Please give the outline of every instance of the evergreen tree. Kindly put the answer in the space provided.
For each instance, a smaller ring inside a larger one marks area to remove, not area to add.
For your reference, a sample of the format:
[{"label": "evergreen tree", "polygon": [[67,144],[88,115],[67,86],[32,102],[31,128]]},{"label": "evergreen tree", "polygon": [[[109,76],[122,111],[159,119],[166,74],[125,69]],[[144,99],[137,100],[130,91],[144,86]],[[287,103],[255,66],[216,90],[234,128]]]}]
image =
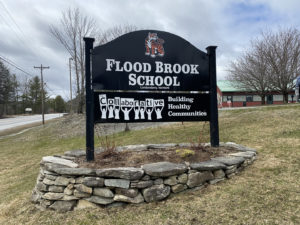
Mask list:
[{"label": "evergreen tree", "polygon": [[[30,108],[32,108],[33,112],[34,113],[38,113],[39,115],[42,111],[41,106],[42,108],[42,98],[41,83],[40,79],[38,76],[34,76],[29,82],[29,90],[28,94],[30,105],[31,105]],[[47,97],[47,93],[44,89],[44,99],[48,98]]]},{"label": "evergreen tree", "polygon": [[26,108],[32,108],[32,107],[29,97],[29,80],[26,79],[20,86],[21,91],[20,89],[21,95],[20,94],[21,106],[21,113],[24,113]]},{"label": "evergreen tree", "polygon": [[66,111],[66,104],[63,98],[59,95],[57,96],[56,97],[54,101],[55,107],[55,112],[57,112],[61,113]]},{"label": "evergreen tree", "polygon": [[6,114],[8,114],[8,104],[13,101],[15,96],[14,96],[16,88],[17,88],[17,83],[15,75],[11,75],[11,74],[8,68],[4,65],[2,61],[0,61],[0,117]]}]

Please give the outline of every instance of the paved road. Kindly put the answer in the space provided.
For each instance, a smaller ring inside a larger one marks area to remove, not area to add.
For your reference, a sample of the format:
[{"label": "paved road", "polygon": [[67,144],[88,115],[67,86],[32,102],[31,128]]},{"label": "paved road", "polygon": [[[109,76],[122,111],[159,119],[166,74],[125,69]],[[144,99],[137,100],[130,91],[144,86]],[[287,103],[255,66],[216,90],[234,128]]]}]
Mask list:
[{"label": "paved road", "polygon": [[[12,118],[0,119],[0,131],[17,127],[42,121],[42,115],[33,115],[29,116],[19,116]],[[49,120],[63,116],[63,113],[58,113],[54,114],[45,114],[45,120]]]}]

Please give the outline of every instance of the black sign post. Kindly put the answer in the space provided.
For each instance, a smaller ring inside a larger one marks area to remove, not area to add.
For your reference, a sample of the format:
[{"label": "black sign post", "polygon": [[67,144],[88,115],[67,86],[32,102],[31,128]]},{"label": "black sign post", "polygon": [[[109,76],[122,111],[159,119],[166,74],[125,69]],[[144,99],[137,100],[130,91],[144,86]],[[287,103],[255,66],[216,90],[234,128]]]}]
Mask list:
[{"label": "black sign post", "polygon": [[218,117],[217,94],[216,73],[216,50],[217,46],[210,46],[206,48],[208,56],[209,56],[209,65],[210,85],[210,116],[210,138],[211,146],[216,147],[220,146],[219,145],[219,136]]},{"label": "black sign post", "polygon": [[90,69],[91,62],[90,57],[93,46],[94,38],[84,38],[85,44],[85,62],[86,90],[86,157],[87,161],[93,161],[94,159],[94,113],[93,111],[94,107],[93,102],[94,104],[93,96],[91,80],[91,67]]},{"label": "black sign post", "polygon": [[[151,30],[142,30],[125,34],[106,44],[93,48],[94,38],[84,38],[85,43],[86,89],[86,161],[94,160],[94,123],[151,122],[180,121],[210,121],[211,147],[219,146],[219,137],[216,78],[216,46],[209,46],[206,53],[198,49],[187,41],[176,35],[166,32]],[[91,72],[91,62],[92,64],[92,75]]]}]

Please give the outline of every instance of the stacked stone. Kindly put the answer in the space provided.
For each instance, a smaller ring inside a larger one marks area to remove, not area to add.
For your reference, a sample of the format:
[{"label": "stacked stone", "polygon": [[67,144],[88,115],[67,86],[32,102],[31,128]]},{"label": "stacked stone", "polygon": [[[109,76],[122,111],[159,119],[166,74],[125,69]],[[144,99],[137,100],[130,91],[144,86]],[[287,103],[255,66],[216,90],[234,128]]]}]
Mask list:
[{"label": "stacked stone", "polygon": [[[36,185],[33,191],[32,200],[40,209],[52,209],[62,212],[89,207],[93,207],[121,205],[131,203],[136,204],[163,200],[173,193],[174,194],[190,189],[200,189],[209,184],[215,184],[227,178],[230,178],[249,165],[256,159],[256,151],[243,146],[239,146],[242,150],[224,157],[217,157],[205,162],[178,164],[167,162],[162,162],[146,164],[139,168],[129,167],[100,169],[78,168],[78,164],[74,163],[75,156],[81,155],[84,153],[76,151],[72,157],[69,151],[65,156],[48,156],[42,158],[40,172],[38,176]],[[234,143],[229,143],[230,146],[238,149]],[[169,144],[165,147],[168,147],[175,144]]]}]

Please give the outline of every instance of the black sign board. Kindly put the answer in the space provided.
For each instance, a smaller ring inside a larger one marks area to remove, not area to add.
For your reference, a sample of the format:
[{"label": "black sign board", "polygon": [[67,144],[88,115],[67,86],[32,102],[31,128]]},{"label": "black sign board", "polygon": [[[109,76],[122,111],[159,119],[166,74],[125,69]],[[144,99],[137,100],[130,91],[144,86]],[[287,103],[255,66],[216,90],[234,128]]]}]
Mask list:
[{"label": "black sign board", "polygon": [[95,122],[104,123],[141,122],[151,122],[184,121],[209,121],[209,94],[185,94],[163,93],[141,93],[107,92],[94,92],[94,98],[95,102],[94,107]]},{"label": "black sign board", "polygon": [[86,157],[88,162],[94,159],[94,123],[145,122],[186,121],[210,121],[211,146],[219,146],[219,137],[216,80],[216,46],[206,47],[207,53],[201,51],[182,38],[170,33],[151,30],[144,30],[128,33],[104,45],[93,48],[94,38],[84,38],[85,46],[86,98]]},{"label": "black sign board", "polygon": [[201,51],[185,40],[180,37],[170,33],[159,31],[145,30],[132,32],[122,36],[106,44],[94,48],[92,54],[92,82],[94,90],[129,90],[133,91],[142,90],[183,91],[209,91],[209,81],[208,62],[209,58],[206,53]]}]

